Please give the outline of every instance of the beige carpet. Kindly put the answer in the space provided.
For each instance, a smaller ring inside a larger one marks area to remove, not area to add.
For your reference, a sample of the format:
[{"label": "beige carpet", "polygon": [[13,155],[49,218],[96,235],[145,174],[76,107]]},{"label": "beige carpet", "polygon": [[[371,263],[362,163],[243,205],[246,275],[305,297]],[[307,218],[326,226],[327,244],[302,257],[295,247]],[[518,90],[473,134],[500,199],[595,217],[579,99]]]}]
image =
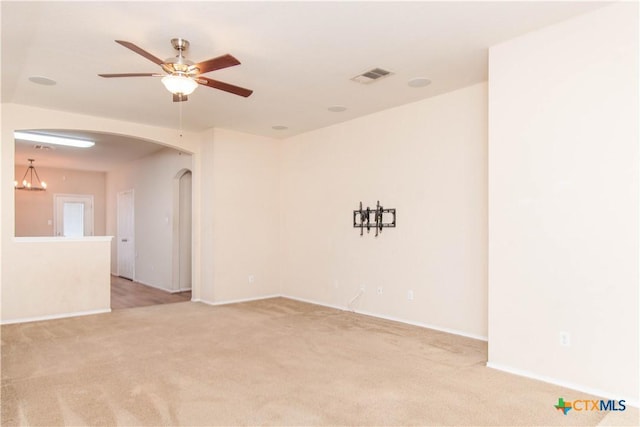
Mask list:
[{"label": "beige carpet", "polygon": [[559,396],[568,399],[589,399],[597,397],[485,368],[486,342],[279,298],[263,301],[216,307],[189,302],[123,310],[107,314],[2,327],[2,425],[407,425],[599,425],[632,425],[638,421],[638,411],[633,408],[622,413],[591,412],[562,414],[553,407]]}]

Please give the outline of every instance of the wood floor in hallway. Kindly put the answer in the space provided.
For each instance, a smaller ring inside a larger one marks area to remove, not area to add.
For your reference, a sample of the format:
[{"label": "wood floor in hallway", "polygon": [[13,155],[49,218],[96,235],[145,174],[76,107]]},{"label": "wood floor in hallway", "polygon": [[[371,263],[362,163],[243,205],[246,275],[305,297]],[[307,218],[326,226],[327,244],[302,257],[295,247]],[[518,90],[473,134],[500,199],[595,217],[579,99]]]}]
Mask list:
[{"label": "wood floor in hallway", "polygon": [[171,293],[135,282],[115,276],[111,276],[111,306],[112,310],[163,304],[187,301],[191,300],[191,291],[176,293]]}]

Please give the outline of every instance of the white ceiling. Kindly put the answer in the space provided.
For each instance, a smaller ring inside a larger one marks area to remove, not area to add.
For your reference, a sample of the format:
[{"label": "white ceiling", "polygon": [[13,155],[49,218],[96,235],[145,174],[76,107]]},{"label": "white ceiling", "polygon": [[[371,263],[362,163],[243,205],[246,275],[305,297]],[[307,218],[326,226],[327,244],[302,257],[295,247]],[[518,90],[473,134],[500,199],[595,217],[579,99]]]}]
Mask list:
[{"label": "white ceiling", "polygon": [[[502,41],[605,5],[599,2],[354,2],[69,2],[2,2],[2,102],[17,103],[162,126],[179,127],[179,108],[183,108],[183,128],[196,131],[217,127],[279,138],[286,137],[461,88],[487,79],[487,48]],[[160,67],[114,42],[115,38],[131,42],[162,59],[175,55],[169,40],[179,36],[192,42],[186,57],[197,62],[231,52],[243,64],[205,74],[209,77],[255,90],[251,97],[245,98],[200,86],[187,102],[175,104],[157,77],[109,79],[99,78],[97,73],[160,72]],[[391,70],[395,74],[367,86],[349,79],[375,66]],[[408,79],[426,76],[433,84],[423,88],[408,87]],[[55,86],[38,85],[27,80],[31,76],[43,76],[57,81]],[[344,105],[348,110],[338,113],[326,110],[332,105]],[[273,130],[277,125],[287,126],[288,130]]]}]

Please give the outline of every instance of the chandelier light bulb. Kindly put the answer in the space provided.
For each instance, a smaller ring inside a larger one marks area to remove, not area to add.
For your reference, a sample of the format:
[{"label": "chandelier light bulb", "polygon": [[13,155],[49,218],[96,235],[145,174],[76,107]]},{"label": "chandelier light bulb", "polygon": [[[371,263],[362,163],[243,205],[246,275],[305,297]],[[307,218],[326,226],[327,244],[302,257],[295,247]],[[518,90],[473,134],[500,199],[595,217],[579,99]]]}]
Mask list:
[{"label": "chandelier light bulb", "polygon": [[46,189],[47,187],[47,186],[46,182],[41,182],[41,184],[42,188]]}]

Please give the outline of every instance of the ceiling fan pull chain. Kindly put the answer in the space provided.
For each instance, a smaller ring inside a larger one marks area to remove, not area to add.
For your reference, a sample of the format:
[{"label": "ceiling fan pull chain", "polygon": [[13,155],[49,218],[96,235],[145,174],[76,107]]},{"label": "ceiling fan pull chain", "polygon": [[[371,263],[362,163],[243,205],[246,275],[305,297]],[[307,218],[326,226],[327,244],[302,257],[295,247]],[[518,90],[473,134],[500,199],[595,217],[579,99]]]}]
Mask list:
[{"label": "ceiling fan pull chain", "polygon": [[181,101],[179,104],[178,102],[179,112],[179,137],[182,138],[183,136],[183,109]]}]

